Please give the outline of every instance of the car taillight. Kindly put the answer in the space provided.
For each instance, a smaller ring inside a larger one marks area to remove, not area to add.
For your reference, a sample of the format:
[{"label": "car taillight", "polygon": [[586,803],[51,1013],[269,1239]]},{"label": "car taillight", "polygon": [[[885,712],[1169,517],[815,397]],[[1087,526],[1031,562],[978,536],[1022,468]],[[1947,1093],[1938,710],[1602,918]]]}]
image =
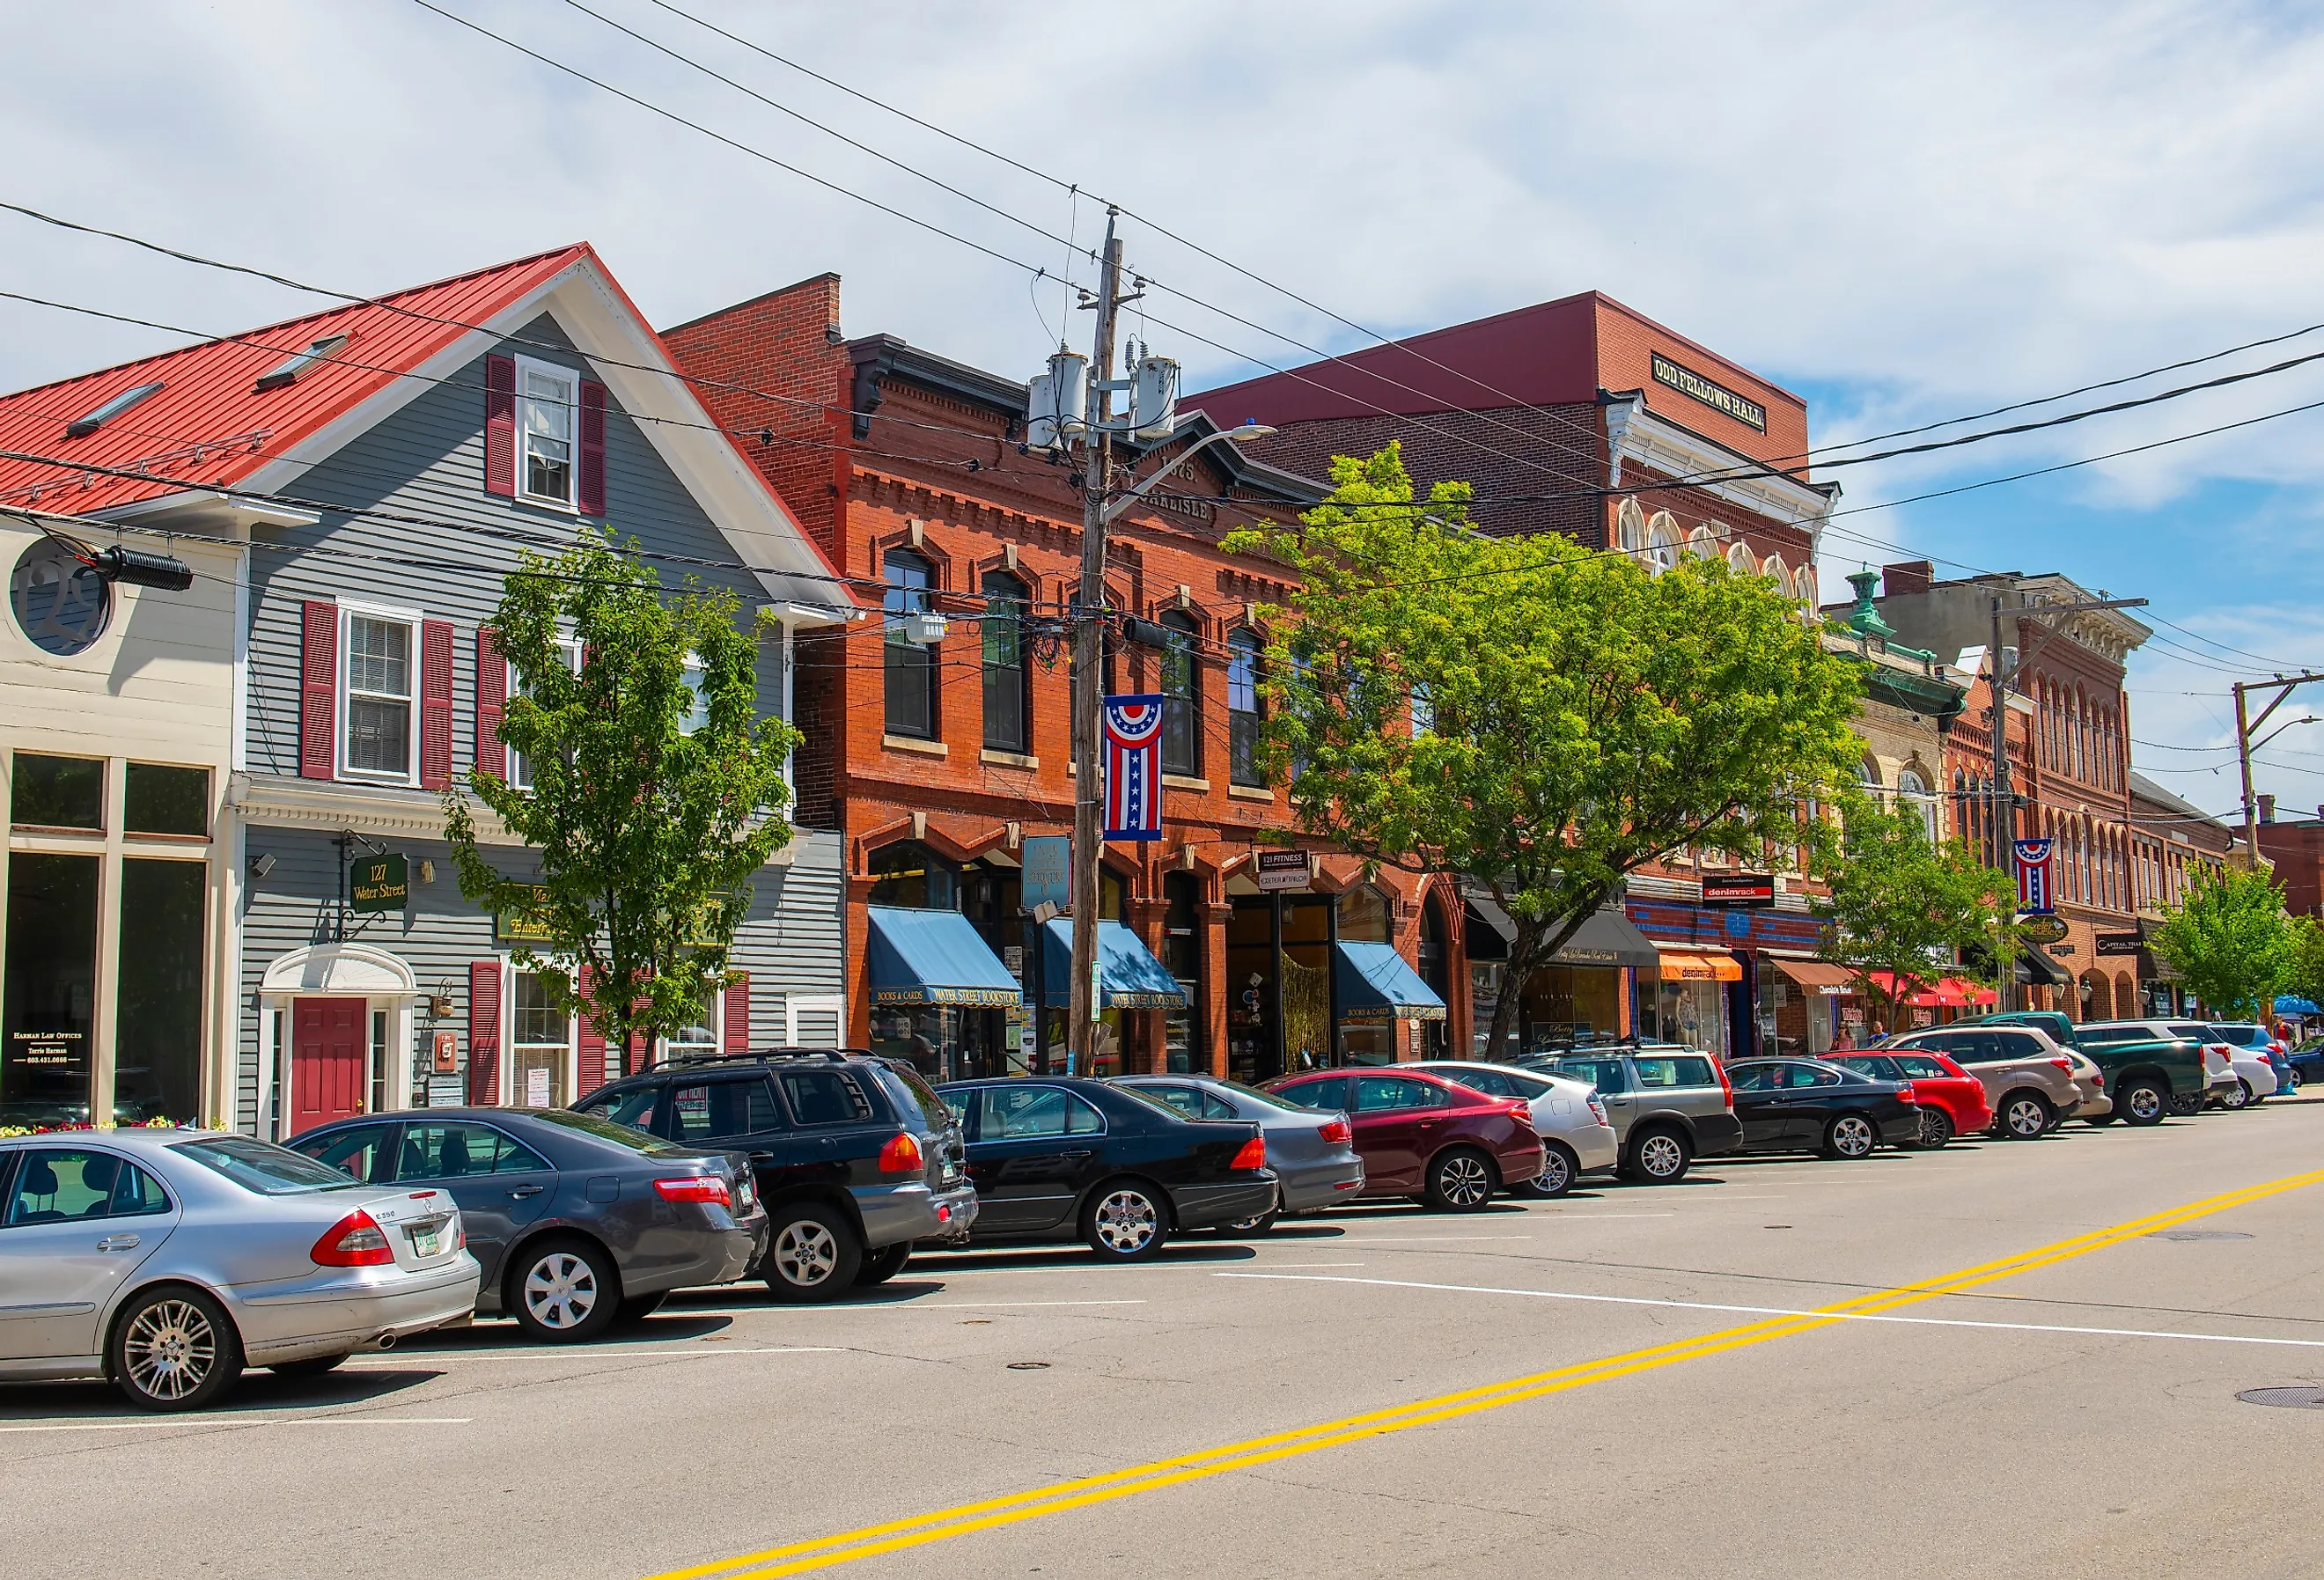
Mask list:
[{"label": "car taillight", "polygon": [[1722,1062],[1713,1058],[1713,1065],[1718,1076],[1727,1107],[1731,1111],[1734,1104],[1734,1090]]},{"label": "car taillight", "polygon": [[2052,1058],[2048,1061],[2055,1067],[2070,1075],[2073,1068],[2071,1061],[2064,1058]]},{"label": "car taillight", "polygon": [[2103,1071],[2095,1072],[2090,1078],[2094,1087],[2100,1091],[2104,1091],[2105,1086]]},{"label": "car taillight", "polygon": [[1343,1118],[1336,1118],[1326,1123],[1319,1131],[1319,1140],[1327,1144],[1343,1144],[1351,1141],[1351,1128],[1348,1121]]},{"label": "car taillight", "polygon": [[1587,1099],[1589,1108],[1594,1119],[1601,1126],[1609,1124],[1609,1113],[1603,1100],[1593,1091]]},{"label": "car taillight", "polygon": [[732,1204],[730,1191],[725,1180],[713,1174],[667,1178],[658,1178],[653,1181],[654,1188],[664,1199],[674,1202],[694,1202],[729,1207]]},{"label": "car taillight", "polygon": [[1530,1104],[1525,1102],[1516,1102],[1507,1105],[1504,1111],[1508,1116],[1524,1122],[1530,1126],[1532,1120],[1532,1110]]},{"label": "car taillight", "polygon": [[1262,1169],[1266,1166],[1267,1159],[1265,1143],[1262,1137],[1253,1136],[1242,1145],[1231,1163],[1231,1169],[1239,1171]]},{"label": "car taillight", "polygon": [[334,1267],[391,1265],[395,1259],[385,1233],[367,1212],[359,1208],[338,1220],[312,1246],[309,1257],[318,1265]]},{"label": "car taillight", "polygon": [[894,1174],[918,1174],[925,1169],[924,1154],[916,1138],[908,1132],[899,1132],[881,1148],[878,1157],[878,1167],[881,1172]]}]

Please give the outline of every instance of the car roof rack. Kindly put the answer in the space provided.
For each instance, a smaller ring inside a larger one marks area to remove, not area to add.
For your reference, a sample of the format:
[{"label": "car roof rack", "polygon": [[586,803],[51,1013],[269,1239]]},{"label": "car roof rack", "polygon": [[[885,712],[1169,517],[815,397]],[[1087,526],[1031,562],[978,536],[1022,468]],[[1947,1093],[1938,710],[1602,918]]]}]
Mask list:
[{"label": "car roof rack", "polygon": [[852,1049],[783,1047],[732,1053],[676,1053],[648,1065],[640,1073],[711,1065],[745,1063],[790,1059],[818,1059],[833,1063],[845,1063],[849,1058],[875,1057],[869,1050]]}]

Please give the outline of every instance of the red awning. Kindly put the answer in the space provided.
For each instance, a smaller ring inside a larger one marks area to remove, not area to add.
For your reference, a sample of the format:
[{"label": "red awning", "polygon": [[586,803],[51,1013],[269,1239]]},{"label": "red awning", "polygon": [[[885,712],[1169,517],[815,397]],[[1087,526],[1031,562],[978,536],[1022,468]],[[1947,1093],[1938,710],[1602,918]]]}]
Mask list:
[{"label": "red awning", "polygon": [[[1902,1000],[1906,1005],[1918,1008],[1968,1008],[1997,1004],[1998,997],[1995,991],[1958,977],[1943,976],[1924,984],[1909,976],[1904,981],[1910,990]],[[1884,994],[1895,993],[1895,975],[1886,972],[1871,972],[1867,975]]]}]

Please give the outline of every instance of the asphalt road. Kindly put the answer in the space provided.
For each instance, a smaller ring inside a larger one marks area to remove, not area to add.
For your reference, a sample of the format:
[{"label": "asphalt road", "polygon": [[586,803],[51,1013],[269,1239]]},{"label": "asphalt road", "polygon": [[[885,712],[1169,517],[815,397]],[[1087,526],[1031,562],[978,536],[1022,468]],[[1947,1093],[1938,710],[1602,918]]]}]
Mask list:
[{"label": "asphalt road", "polygon": [[1384,1207],[1287,1224],[1256,1244],[1192,1237],[1146,1268],[1093,1268],[1071,1250],[927,1257],[869,1301],[821,1308],[774,1307],[746,1290],[685,1296],[630,1337],[575,1351],[524,1345],[499,1322],[293,1384],[253,1372],[224,1409],[196,1418],[134,1417],[90,1385],[0,1388],[0,1571],[31,1576],[753,1576],[835,1569],[862,1576],[1558,1575],[1625,1576],[2310,1576],[2324,1572],[2324,1532],[2304,1496],[2324,1450],[2324,1411],[2239,1402],[2240,1390],[2324,1384],[2324,1098],[2131,1130],[2074,1125],[2039,1143],[1958,1144],[1940,1154],[1716,1164],[1675,1188],[1612,1187],[1462,1217]]}]

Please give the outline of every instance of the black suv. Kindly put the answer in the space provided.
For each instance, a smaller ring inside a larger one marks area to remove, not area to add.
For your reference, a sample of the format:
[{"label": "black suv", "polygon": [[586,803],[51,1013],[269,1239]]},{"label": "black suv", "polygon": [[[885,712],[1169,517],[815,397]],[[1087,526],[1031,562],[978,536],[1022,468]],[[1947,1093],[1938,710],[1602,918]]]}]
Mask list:
[{"label": "black suv", "polygon": [[917,1240],[964,1241],[979,1210],[961,1132],[945,1104],[910,1066],[857,1050],[783,1049],[748,1054],[677,1058],[599,1088],[572,1106],[682,1144],[748,1153],[770,1224],[768,1250],[755,1270],[779,1299],[802,1302],[831,1299],[853,1286],[882,1283],[902,1270]]}]

